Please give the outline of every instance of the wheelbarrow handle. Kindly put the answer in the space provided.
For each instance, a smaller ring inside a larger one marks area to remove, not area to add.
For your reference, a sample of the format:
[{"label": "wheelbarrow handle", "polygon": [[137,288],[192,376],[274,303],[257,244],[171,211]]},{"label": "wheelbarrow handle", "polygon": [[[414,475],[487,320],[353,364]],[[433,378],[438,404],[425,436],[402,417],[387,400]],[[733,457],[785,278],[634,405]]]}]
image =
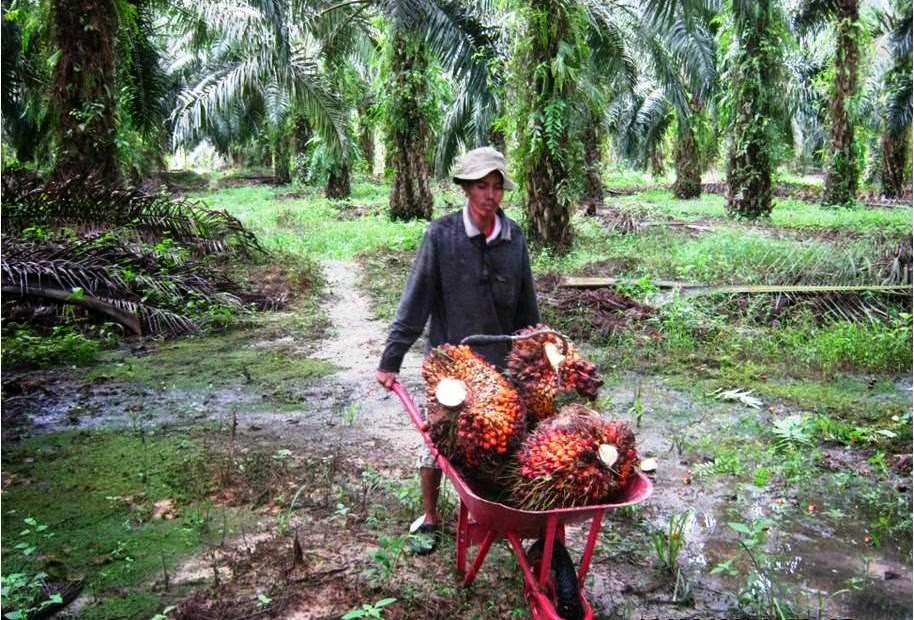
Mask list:
[{"label": "wheelbarrow handle", "polygon": [[494,335],[484,334],[467,336],[460,341],[460,344],[472,345],[473,344],[491,344],[531,339],[537,336],[549,334],[557,336],[560,340],[562,344],[562,355],[566,355],[568,348],[567,338],[561,333],[551,329],[545,328],[522,335],[518,334],[510,335],[506,334],[502,335]]}]

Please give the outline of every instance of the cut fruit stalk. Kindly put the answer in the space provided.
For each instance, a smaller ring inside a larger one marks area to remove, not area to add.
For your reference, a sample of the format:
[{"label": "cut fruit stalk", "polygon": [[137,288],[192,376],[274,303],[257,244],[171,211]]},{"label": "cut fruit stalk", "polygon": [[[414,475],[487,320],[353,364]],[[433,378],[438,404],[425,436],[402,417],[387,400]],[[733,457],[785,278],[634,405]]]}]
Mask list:
[{"label": "cut fruit stalk", "polygon": [[438,384],[435,390],[435,396],[439,403],[444,406],[450,408],[457,408],[465,402],[467,395],[467,391],[465,383],[459,379],[451,378],[443,378]]},{"label": "cut fruit stalk", "polygon": [[557,346],[552,342],[546,342],[544,346],[544,352],[549,362],[554,369],[558,369],[560,364],[566,357],[560,353]]},{"label": "cut fruit stalk", "polygon": [[598,456],[605,466],[610,468],[615,464],[618,459],[619,453],[617,448],[611,444],[601,444],[598,450]]}]

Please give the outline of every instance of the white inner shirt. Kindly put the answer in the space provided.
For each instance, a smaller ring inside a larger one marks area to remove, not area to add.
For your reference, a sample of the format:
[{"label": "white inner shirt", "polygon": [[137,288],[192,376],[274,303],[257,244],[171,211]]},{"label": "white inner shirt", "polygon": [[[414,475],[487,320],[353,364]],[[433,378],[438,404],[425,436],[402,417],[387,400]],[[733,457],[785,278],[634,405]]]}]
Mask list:
[{"label": "white inner shirt", "polygon": [[[475,225],[470,218],[468,205],[465,205],[463,212],[463,222],[467,236],[471,238],[482,233]],[[486,242],[489,243],[498,237],[501,231],[501,224],[500,219],[496,213],[494,226],[491,233],[486,238]]]}]

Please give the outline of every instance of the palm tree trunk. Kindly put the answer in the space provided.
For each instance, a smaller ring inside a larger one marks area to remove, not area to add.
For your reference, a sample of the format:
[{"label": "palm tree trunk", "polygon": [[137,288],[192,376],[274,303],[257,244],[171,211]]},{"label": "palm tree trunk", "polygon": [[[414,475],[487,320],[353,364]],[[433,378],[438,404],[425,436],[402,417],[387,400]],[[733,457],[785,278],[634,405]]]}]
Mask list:
[{"label": "palm tree trunk", "polygon": [[674,196],[679,199],[691,199],[698,198],[701,194],[701,163],[698,150],[698,146],[695,140],[693,131],[687,123],[680,121],[677,136],[674,153],[676,176],[672,189]]},{"label": "palm tree trunk", "polygon": [[736,69],[732,82],[735,116],[732,124],[730,147],[727,163],[727,211],[733,217],[755,219],[770,214],[772,206],[771,168],[769,136],[767,126],[772,116],[771,91],[776,65],[775,48],[772,44],[770,0],[759,0],[754,3],[746,3],[736,22],[739,47],[735,61]]},{"label": "palm tree trunk", "polygon": [[595,214],[597,209],[603,206],[604,196],[604,190],[602,182],[601,131],[598,117],[594,111],[590,109],[583,135],[584,162],[585,170],[582,203],[587,214],[591,215]]},{"label": "palm tree trunk", "polygon": [[423,108],[427,93],[428,52],[424,43],[416,36],[399,29],[394,32],[392,43],[392,75],[390,111],[391,115],[387,120],[390,163],[396,172],[390,198],[390,214],[393,219],[409,220],[422,218],[431,219],[433,202],[429,184],[431,169],[428,155],[429,149],[429,123]]},{"label": "palm tree trunk", "polygon": [[290,139],[281,135],[274,142],[272,150],[272,161],[273,173],[279,183],[289,183],[291,180],[290,161],[291,149]]},{"label": "palm tree trunk", "polygon": [[302,114],[294,114],[291,119],[291,146],[290,169],[290,177],[295,181],[301,183],[306,182],[308,173],[308,143],[312,136],[312,131],[308,121]]},{"label": "palm tree trunk", "polygon": [[[566,76],[556,75],[553,68],[561,50],[579,50],[584,47],[581,8],[578,4],[554,0],[528,0],[527,20],[524,37],[529,41],[515,62],[518,69],[513,78],[518,90],[518,102],[513,116],[520,119],[521,133],[517,153],[523,160],[523,180],[526,191],[526,213],[531,226],[531,237],[542,242],[555,252],[562,253],[570,247],[572,239],[570,219],[574,198],[574,188],[581,172],[581,140],[574,127],[571,101],[575,85]],[[583,58],[565,55],[561,60],[571,66]],[[536,69],[531,77],[531,67]]]},{"label": "palm tree trunk", "polygon": [[835,78],[829,107],[831,124],[830,133],[831,159],[827,172],[823,197],[823,203],[829,205],[850,203],[855,199],[860,173],[854,141],[854,126],[848,110],[851,99],[857,91],[859,52],[857,33],[859,26],[859,0],[838,0],[839,16],[835,65]]},{"label": "palm tree trunk", "polygon": [[662,177],[664,173],[665,169],[664,156],[662,148],[659,145],[652,149],[649,158],[649,166],[652,177]]},{"label": "palm tree trunk", "polygon": [[366,166],[366,172],[370,175],[374,174],[375,149],[374,138],[375,121],[370,114],[370,109],[373,103],[370,97],[366,96],[359,101],[356,105],[358,116],[358,143],[361,154]]},{"label": "palm tree trunk", "polygon": [[493,127],[490,131],[489,143],[497,150],[503,154],[507,152],[507,143],[505,133],[501,130]]},{"label": "palm tree trunk", "polygon": [[366,165],[366,170],[369,175],[374,175],[374,162],[375,156],[373,128],[368,125],[360,125],[359,138],[359,147]]},{"label": "palm tree trunk", "polygon": [[332,167],[329,174],[328,181],[325,191],[325,197],[329,199],[343,199],[351,196],[351,190],[350,179],[351,167],[347,164],[340,164]]},{"label": "palm tree trunk", "polygon": [[56,130],[56,160],[53,176],[59,180],[90,175],[112,184],[119,181],[116,153],[116,72],[115,39],[117,32],[116,6],[114,0],[54,0],[51,5],[55,44],[59,53],[51,89],[50,104]]},{"label": "palm tree trunk", "polygon": [[899,136],[888,130],[881,136],[882,166],[880,176],[882,195],[891,198],[899,198],[903,196],[908,156],[910,149],[910,131],[904,131]]}]

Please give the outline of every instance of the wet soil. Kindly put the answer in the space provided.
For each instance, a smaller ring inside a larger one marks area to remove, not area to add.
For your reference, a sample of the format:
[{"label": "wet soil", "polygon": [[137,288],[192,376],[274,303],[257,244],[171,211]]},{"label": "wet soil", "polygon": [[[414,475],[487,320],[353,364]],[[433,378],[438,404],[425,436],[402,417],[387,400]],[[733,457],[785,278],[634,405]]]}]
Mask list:
[{"label": "wet soil", "polygon": [[[18,389],[4,391],[3,439],[83,428],[184,427],[238,428],[231,436],[244,451],[290,449],[298,501],[291,509],[269,501],[258,508],[261,516],[257,530],[214,546],[181,567],[168,585],[179,617],[238,618],[261,614],[282,618],[337,618],[349,610],[392,595],[398,602],[384,609],[388,618],[500,618],[517,616],[525,607],[519,573],[507,549],[497,544],[471,590],[459,588],[453,574],[453,541],[448,536],[438,554],[412,558],[390,550],[414,514],[393,496],[417,492],[409,485],[420,440],[396,398],[373,382],[388,325],[373,318],[365,295],[357,288],[357,266],[344,262],[324,262],[330,329],[319,340],[281,327],[294,317],[277,312],[274,325],[225,347],[305,357],[331,364],[334,371],[299,382],[292,395],[242,373],[202,386],[151,385],[128,379],[54,371],[12,378]],[[708,461],[699,450],[686,449],[708,437],[723,437],[755,424],[763,426],[791,412],[778,402],[758,411],[741,404],[697,397],[659,377],[623,374],[602,389],[599,405],[606,414],[631,419],[636,402],[642,418],[637,434],[641,455],[658,458],[654,495],[639,507],[606,516],[585,590],[599,618],[647,618],[736,617],[737,595],[752,568],[740,549],[738,536],[726,523],[776,516],[765,552],[775,572],[806,605],[802,612],[823,617],[911,618],[912,575],[908,550],[901,541],[883,541],[878,549],[863,537],[866,519],[813,485],[799,491],[772,485],[759,488],[726,476],[701,477],[697,467]],[[690,594],[684,601],[672,578],[660,569],[651,536],[667,529],[670,516],[690,510],[679,564]],[[407,390],[421,402],[421,341],[407,357],[400,377]],[[578,562],[587,530],[569,527],[567,534],[572,557]],[[844,518],[826,518],[808,505],[842,507]],[[730,559],[740,575],[708,574],[715,565]],[[377,579],[383,551],[394,557],[391,575]],[[454,494],[446,492],[447,515],[453,513]],[[900,398],[910,398],[908,385],[899,386]],[[276,527],[282,515],[290,517],[284,527]],[[153,348],[135,353],[156,356]],[[196,372],[192,361],[183,372]]]}]

